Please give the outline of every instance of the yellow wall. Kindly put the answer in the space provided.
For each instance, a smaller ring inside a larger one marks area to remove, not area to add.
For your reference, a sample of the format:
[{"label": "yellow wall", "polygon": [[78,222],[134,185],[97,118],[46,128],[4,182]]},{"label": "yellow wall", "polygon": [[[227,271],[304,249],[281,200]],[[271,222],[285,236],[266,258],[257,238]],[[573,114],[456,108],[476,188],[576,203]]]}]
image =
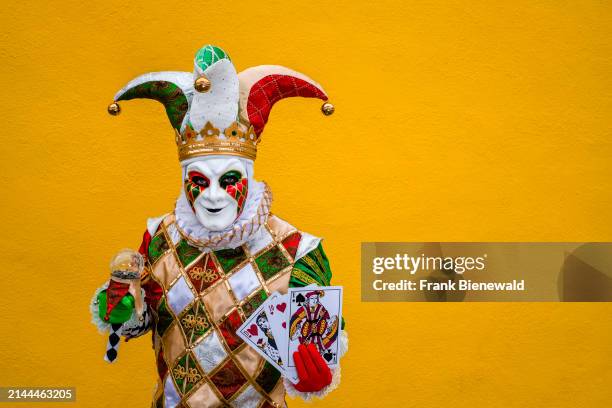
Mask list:
[{"label": "yellow wall", "polygon": [[275,196],[273,211],[306,231],[325,237],[336,283],[345,286],[345,314],[352,347],[343,362],[342,387],[316,406],[386,406],[589,407],[609,406],[612,396],[612,306],[608,304],[381,304],[360,302],[360,241],[539,241],[612,240],[612,140],[610,115],[612,107],[612,6],[604,1],[309,1],[298,7],[291,2],[181,2],[109,1],[37,1],[5,3],[0,21],[2,147],[0,155],[2,282],[0,292],[0,385],[76,385],[78,406],[147,406],[154,383],[154,362],[148,337],[122,345],[118,363],[110,367],[102,359],[106,340],[89,324],[88,303],[93,290],[106,279],[109,258],[120,248],[139,245],[146,218],[170,211],[181,184],[172,132],[160,105],[150,101],[125,102],[119,118],[107,116],[106,107],[117,90],[137,74],[158,70],[191,70],[193,53],[205,43],[219,44],[229,52],[239,70],[258,64],[281,64],[305,72],[325,86],[337,108],[335,116],[324,118],[313,100],[286,100],[275,107],[256,164],[256,174],[271,185]]}]

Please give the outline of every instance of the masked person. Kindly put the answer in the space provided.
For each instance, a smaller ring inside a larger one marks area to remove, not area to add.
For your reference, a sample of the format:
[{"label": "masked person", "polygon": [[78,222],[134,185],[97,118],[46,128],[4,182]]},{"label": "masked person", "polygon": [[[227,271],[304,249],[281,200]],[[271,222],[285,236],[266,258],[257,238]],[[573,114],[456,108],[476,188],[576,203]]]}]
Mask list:
[{"label": "masked person", "polygon": [[[173,212],[158,218],[149,219],[140,249],[145,265],[140,279],[145,309],[136,314],[132,295],[116,296],[107,283],[96,291],[91,306],[94,322],[106,332],[121,323],[119,335],[127,340],[151,331],[159,378],[153,401],[153,407],[203,407],[222,406],[251,407],[284,407],[286,393],[308,399],[314,395],[323,396],[338,386],[341,367],[330,370],[311,348],[300,346],[300,358],[311,363],[299,373],[299,382],[294,386],[236,335],[236,330],[272,292],[286,293],[288,288],[312,285],[329,286],[331,278],[330,266],[319,238],[299,230],[270,212],[272,197],[269,187],[254,178],[253,161],[272,106],[283,98],[297,96],[322,99],[322,112],[328,116],[334,109],[320,85],[304,75],[280,66],[259,66],[237,73],[227,53],[218,47],[207,45],[196,53],[193,72],[159,72],[145,74],[133,80],[117,93],[108,111],[115,116],[120,112],[119,101],[147,97],[162,102],[174,131],[182,173],[181,192]],[[341,352],[346,350],[348,341],[345,332],[341,331]],[[107,299],[115,299],[117,305],[107,305]]]}]

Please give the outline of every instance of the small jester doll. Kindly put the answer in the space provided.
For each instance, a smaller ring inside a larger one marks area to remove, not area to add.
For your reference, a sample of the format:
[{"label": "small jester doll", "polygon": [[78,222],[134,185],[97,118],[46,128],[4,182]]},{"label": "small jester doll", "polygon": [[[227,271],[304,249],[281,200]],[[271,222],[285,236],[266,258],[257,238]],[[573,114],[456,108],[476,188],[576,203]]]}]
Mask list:
[{"label": "small jester doll", "polygon": [[143,315],[144,309],[142,290],[140,284],[141,275],[144,265],[142,254],[132,250],[124,249],[114,256],[110,264],[111,276],[107,288],[100,292],[98,300],[99,312],[104,321],[110,323],[109,337],[105,356],[105,360],[111,363],[116,360],[123,321],[128,320],[135,308],[136,314],[141,322],[145,319]]},{"label": "small jester doll", "polygon": [[[118,294],[111,280],[95,292],[91,307],[94,321],[101,330],[112,330],[111,323],[121,324],[120,335],[127,340],[151,332],[159,376],[152,407],[284,407],[286,393],[308,399],[314,396],[322,397],[339,385],[340,365],[330,370],[314,347],[301,346],[293,357],[306,363],[298,370],[299,382],[294,385],[236,335],[236,330],[272,292],[287,293],[288,288],[311,285],[330,286],[332,275],[320,238],[302,231],[270,212],[272,195],[268,186],[254,178],[254,162],[258,146],[272,107],[279,100],[289,97],[317,98],[323,101],[322,112],[329,116],[334,110],[321,86],[305,75],[280,66],[264,65],[237,72],[228,54],[220,48],[208,45],[196,52],[193,72],[164,72],[148,73],[134,79],[118,92],[108,110],[115,116],[121,111],[118,102],[138,98],[155,99],[163,104],[174,131],[182,173],[180,194],[172,211],[160,217],[149,219],[139,252],[145,260],[140,280],[144,301],[141,312],[128,299],[109,313],[105,308],[108,293]],[[340,326],[340,355],[347,350],[348,336]]]}]

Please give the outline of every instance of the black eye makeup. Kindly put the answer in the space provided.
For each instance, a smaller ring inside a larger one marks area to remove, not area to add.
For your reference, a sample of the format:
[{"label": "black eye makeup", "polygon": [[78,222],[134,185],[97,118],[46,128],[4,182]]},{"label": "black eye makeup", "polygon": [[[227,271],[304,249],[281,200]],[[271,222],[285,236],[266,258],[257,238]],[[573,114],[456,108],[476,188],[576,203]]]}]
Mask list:
[{"label": "black eye makeup", "polygon": [[236,183],[242,179],[242,175],[239,171],[233,170],[227,172],[220,177],[219,182],[220,186],[225,189],[227,187],[231,185],[235,185]]}]

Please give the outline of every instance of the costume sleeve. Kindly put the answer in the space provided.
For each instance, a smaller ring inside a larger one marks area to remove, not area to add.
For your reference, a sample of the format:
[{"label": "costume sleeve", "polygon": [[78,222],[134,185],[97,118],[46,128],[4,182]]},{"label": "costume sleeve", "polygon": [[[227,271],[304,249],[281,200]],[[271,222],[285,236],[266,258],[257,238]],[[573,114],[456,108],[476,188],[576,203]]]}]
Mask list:
[{"label": "costume sleeve", "polygon": [[[303,287],[313,284],[319,286],[331,286],[332,274],[329,261],[320,242],[319,242],[316,248],[307,253],[295,262],[291,275],[289,283],[289,287]],[[328,386],[317,392],[299,392],[292,383],[284,378],[284,383],[287,393],[293,397],[298,396],[307,401],[315,397],[323,398],[326,395],[338,387],[341,379],[341,368],[339,363],[332,371],[332,381]],[[340,342],[339,357],[342,357],[348,350],[348,335],[345,329],[345,322],[343,317],[342,319],[339,340]]]},{"label": "costume sleeve", "polygon": [[[130,319],[123,323],[121,330],[121,335],[127,340],[132,338],[141,336],[146,333],[151,329],[151,307],[156,304],[161,295],[161,289],[157,283],[151,278],[147,260],[148,253],[148,249],[151,239],[151,235],[149,231],[145,231],[139,251],[145,259],[145,266],[141,278],[141,288],[144,299],[143,319],[138,318],[135,308],[132,311]],[[109,332],[111,325],[107,322],[100,318],[99,310],[101,293],[107,289],[109,281],[106,281],[101,287],[96,290],[92,299],[90,306],[90,310],[92,317],[92,321],[98,328],[100,332]]]},{"label": "costume sleeve", "polygon": [[[319,286],[331,286],[332,274],[329,261],[320,242],[316,248],[306,254],[295,262],[291,275],[289,283],[289,287],[303,287],[313,284]],[[340,328],[344,330],[345,322],[343,317]]]},{"label": "costume sleeve", "polygon": [[295,263],[291,275],[289,285],[291,287],[301,287],[313,284],[320,286],[329,286],[331,281],[332,274],[330,269],[329,262],[320,242],[317,247],[300,258]]}]

